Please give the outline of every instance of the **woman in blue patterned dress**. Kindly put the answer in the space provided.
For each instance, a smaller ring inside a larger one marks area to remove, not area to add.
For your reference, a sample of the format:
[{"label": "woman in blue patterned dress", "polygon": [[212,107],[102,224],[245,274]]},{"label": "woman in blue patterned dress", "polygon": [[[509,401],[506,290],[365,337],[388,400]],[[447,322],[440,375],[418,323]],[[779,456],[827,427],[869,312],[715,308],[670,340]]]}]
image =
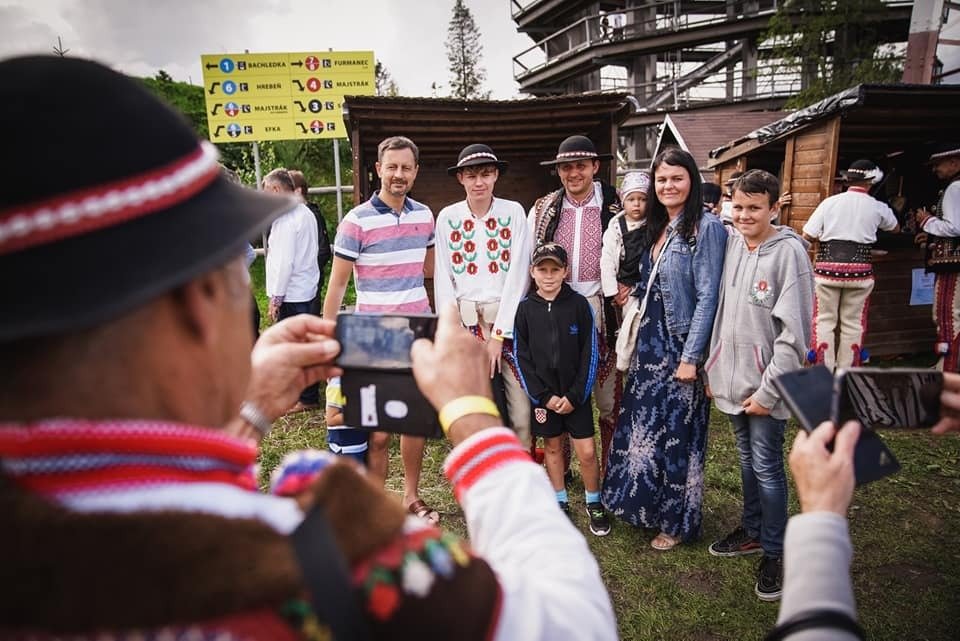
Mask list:
[{"label": "woman in blue patterned dress", "polygon": [[641,264],[641,277],[634,294],[641,300],[635,350],[631,359],[621,410],[606,468],[602,499],[607,510],[630,524],[660,531],[650,544],[661,551],[699,537],[709,403],[699,372],[709,341],[716,310],[727,235],[719,219],[702,211],[701,178],[693,157],[682,149],[670,148],[658,155],[653,164],[654,177],[647,200],[645,250]]}]

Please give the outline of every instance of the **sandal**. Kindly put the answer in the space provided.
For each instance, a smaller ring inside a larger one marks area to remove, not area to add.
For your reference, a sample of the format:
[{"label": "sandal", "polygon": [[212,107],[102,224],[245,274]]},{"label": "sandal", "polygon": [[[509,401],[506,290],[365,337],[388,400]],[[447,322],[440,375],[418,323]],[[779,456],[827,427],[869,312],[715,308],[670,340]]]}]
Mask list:
[{"label": "sandal", "polygon": [[431,508],[421,499],[418,499],[407,506],[407,511],[410,513],[424,520],[431,525],[436,526],[440,523],[440,514],[435,510]]},{"label": "sandal", "polygon": [[674,537],[662,532],[661,531],[651,542],[651,547],[660,551],[669,551],[681,543],[681,539],[678,537]]}]

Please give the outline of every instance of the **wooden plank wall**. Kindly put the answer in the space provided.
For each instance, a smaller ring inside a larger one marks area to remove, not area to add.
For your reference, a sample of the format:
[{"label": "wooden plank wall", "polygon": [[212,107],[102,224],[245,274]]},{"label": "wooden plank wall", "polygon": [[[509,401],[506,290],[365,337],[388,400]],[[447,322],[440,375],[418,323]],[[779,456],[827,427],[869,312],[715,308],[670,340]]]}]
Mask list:
[{"label": "wooden plank wall", "polygon": [[836,174],[836,159],[839,140],[840,116],[816,126],[805,130],[787,140],[781,181],[783,191],[791,193],[793,197],[792,204],[784,208],[781,219],[784,224],[789,224],[799,233],[819,203],[832,193],[833,178]]},{"label": "wooden plank wall", "polygon": [[[930,305],[909,306],[912,283],[912,269],[924,267],[920,250],[909,248],[893,250],[874,259],[875,287],[871,296],[865,345],[871,355],[881,357],[909,353],[929,353],[936,341]],[[837,159],[842,134],[840,117],[801,131],[787,139],[780,178],[783,190],[793,194],[792,205],[784,208],[780,221],[790,225],[799,233],[819,203],[833,193],[834,177],[838,174]],[[715,169],[721,185],[735,170],[745,170],[757,162],[748,152],[742,156],[730,159]]]}]

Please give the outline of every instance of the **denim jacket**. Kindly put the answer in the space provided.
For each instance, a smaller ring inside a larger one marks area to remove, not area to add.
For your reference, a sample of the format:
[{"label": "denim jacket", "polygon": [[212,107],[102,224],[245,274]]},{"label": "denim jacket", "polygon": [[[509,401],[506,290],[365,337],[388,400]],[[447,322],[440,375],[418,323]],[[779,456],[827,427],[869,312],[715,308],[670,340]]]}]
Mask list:
[{"label": "denim jacket", "polygon": [[727,240],[727,232],[719,218],[711,214],[704,214],[698,226],[695,242],[691,239],[685,240],[672,233],[679,222],[679,218],[668,225],[668,242],[663,249],[664,255],[658,272],[668,331],[675,336],[686,334],[681,360],[686,363],[699,364],[703,362],[710,339],[717,308]]}]

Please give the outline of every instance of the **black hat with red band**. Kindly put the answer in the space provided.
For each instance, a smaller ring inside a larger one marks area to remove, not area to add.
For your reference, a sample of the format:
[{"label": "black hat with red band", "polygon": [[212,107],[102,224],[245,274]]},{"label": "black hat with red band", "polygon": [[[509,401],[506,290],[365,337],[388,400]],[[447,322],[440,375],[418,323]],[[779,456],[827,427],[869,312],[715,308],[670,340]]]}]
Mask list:
[{"label": "black hat with red band", "polygon": [[184,118],[151,94],[142,83],[94,62],[73,58],[35,56],[0,61],[0,121],[10,125],[5,133],[5,146],[19,161],[6,165],[0,195],[0,289],[5,301],[0,307],[0,341],[55,334],[89,327],[110,320],[242,255],[246,242],[292,206],[292,201],[235,185],[221,175],[216,151],[208,141],[201,142]]}]

